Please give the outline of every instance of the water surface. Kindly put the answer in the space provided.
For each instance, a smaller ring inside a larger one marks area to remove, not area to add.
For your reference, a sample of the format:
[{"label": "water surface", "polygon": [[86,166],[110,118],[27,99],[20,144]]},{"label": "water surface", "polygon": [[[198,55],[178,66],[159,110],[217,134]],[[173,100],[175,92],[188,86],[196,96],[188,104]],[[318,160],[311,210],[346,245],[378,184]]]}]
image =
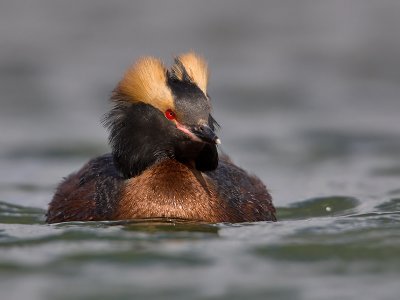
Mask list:
[{"label": "water surface", "polygon": [[[1,4],[0,103],[0,289],[1,299],[313,299],[398,299],[400,271],[400,86],[399,1],[251,1],[220,1],[210,4],[203,1],[85,1],[16,0]],[[44,223],[45,210],[58,182],[93,157],[109,151],[106,132],[99,121],[109,107],[107,98],[128,64],[141,55],[158,55],[170,64],[172,55],[195,48],[209,60],[211,69],[210,94],[214,103],[214,116],[221,125],[221,147],[238,164],[258,175],[268,185],[278,209],[279,223],[262,222],[249,224],[196,224],[179,220],[137,220],[133,222],[77,222],[48,225]]]}]

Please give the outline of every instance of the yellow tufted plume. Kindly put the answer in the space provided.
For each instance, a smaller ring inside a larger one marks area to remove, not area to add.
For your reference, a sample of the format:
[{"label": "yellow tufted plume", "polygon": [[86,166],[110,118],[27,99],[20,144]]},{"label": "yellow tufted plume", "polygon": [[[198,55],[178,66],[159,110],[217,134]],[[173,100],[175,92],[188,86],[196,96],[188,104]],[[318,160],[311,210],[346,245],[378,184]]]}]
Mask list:
[{"label": "yellow tufted plume", "polygon": [[124,76],[117,86],[116,91],[118,94],[123,95],[128,98],[129,101],[136,102],[142,102],[153,106],[164,112],[168,109],[174,109],[174,102],[172,93],[167,84],[167,71],[161,60],[153,57],[144,57],[139,59],[136,63],[127,70]]},{"label": "yellow tufted plume", "polygon": [[179,56],[175,59],[175,63],[172,67],[172,72],[179,80],[183,80],[186,73],[190,80],[190,81],[194,83],[202,90],[205,95],[207,95],[207,88],[209,75],[208,68],[206,61],[200,56],[193,52],[188,52],[190,53],[183,54]]}]

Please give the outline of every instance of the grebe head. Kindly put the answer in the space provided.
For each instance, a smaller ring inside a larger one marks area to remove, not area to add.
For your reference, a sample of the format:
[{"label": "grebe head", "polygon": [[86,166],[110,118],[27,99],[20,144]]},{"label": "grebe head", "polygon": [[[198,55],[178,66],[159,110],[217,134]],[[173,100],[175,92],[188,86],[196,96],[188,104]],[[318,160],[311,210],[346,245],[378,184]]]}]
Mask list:
[{"label": "grebe head", "polygon": [[141,173],[145,169],[158,161],[165,159],[174,159],[194,167],[198,170],[203,171],[214,170],[218,164],[218,155],[216,146],[220,141],[215,133],[216,122],[211,115],[211,103],[207,93],[208,73],[207,63],[195,53],[191,52],[175,58],[175,63],[168,71],[160,60],[152,57],[145,57],[138,60],[126,73],[115,89],[112,98],[114,105],[113,109],[106,115],[105,122],[110,132],[109,138],[116,165],[125,177],[131,177]]}]

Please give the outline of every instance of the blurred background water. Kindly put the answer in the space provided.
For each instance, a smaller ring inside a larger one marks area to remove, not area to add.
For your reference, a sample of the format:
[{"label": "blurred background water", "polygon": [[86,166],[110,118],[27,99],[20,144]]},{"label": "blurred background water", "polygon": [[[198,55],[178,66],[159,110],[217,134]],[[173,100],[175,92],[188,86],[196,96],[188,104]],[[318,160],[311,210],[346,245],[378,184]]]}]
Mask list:
[{"label": "blurred background water", "polygon": [[[0,291],[3,299],[226,299],[398,299],[400,270],[400,1],[333,0],[321,1],[293,0],[259,1],[107,1],[13,0],[0,2]],[[110,106],[108,100],[111,91],[129,64],[142,55],[159,56],[169,65],[173,56],[192,48],[208,59],[211,72],[209,92],[214,103],[214,116],[221,125],[222,149],[231,155],[235,162],[258,175],[270,187],[281,222],[237,225],[226,224],[216,225],[168,223],[72,223],[48,226],[44,224],[44,212],[58,182],[90,158],[108,151],[106,132],[99,121]]]}]

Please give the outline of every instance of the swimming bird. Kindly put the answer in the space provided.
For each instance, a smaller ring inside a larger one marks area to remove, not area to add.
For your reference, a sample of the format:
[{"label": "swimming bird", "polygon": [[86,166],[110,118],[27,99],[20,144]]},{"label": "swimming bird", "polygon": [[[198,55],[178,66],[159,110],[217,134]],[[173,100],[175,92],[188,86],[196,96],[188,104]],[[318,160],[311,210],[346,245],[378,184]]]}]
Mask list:
[{"label": "swimming bird", "polygon": [[217,147],[220,141],[216,134],[217,123],[211,115],[211,102],[207,92],[209,73],[207,64],[202,57],[191,51],[175,58],[173,66],[168,70],[159,58],[143,57],[127,70],[125,74],[112,93],[112,109],[105,115],[104,123],[109,131],[109,142],[112,152],[95,158],[84,165],[79,171],[68,176],[60,183],[49,205],[46,222],[50,223],[72,221],[126,220],[154,218],[182,219],[209,223],[230,222],[276,221],[275,211],[270,194],[260,179],[235,165],[227,155],[218,151]]}]

